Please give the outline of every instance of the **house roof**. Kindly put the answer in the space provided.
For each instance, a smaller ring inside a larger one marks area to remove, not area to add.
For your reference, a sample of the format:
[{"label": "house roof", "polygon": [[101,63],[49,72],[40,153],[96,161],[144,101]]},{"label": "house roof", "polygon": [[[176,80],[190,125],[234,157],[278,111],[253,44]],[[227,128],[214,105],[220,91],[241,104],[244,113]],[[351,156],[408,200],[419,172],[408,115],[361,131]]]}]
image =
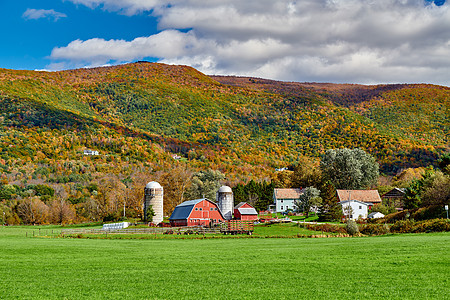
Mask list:
[{"label": "house roof", "polygon": [[297,188],[278,188],[274,189],[274,199],[298,199],[301,194],[303,193],[303,189]]},{"label": "house roof", "polygon": [[353,202],[361,204],[368,206],[368,205],[372,205],[372,203],[359,201],[357,200],[347,200],[343,201],[340,201],[339,204],[343,205],[343,204],[351,202]]},{"label": "house roof", "polygon": [[381,199],[379,194],[377,190],[337,190],[338,199],[341,201],[351,200],[355,200],[367,203],[380,203]]}]

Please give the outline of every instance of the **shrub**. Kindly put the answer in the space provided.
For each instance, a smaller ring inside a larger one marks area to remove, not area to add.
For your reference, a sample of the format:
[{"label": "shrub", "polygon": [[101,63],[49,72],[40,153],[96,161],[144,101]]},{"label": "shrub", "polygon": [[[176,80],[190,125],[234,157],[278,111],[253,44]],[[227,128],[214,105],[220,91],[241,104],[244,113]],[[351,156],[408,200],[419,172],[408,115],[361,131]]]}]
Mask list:
[{"label": "shrub", "polygon": [[346,224],[346,226],[345,228],[348,234],[353,235],[355,235],[360,232],[359,231],[358,224],[353,220],[349,219]]},{"label": "shrub", "polygon": [[361,233],[371,235],[381,235],[386,234],[390,232],[389,226],[386,224],[365,224],[361,226],[360,231]]},{"label": "shrub", "polygon": [[391,232],[403,233],[407,233],[411,232],[415,222],[410,220],[400,220],[396,222],[390,227]]},{"label": "shrub", "polygon": [[[304,224],[304,228],[311,230],[318,231],[326,232],[341,233],[346,233],[346,230],[341,226],[330,224],[325,223],[323,224],[310,224],[306,223],[308,224]],[[299,225],[300,227],[300,222]]]}]

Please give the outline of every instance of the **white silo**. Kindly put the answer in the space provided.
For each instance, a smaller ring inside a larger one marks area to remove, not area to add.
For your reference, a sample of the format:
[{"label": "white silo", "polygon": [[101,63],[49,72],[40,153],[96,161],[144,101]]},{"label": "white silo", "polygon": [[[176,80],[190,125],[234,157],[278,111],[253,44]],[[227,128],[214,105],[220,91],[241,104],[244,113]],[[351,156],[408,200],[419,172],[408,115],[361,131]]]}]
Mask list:
[{"label": "white silo", "polygon": [[163,187],[157,182],[152,181],[148,183],[145,187],[144,192],[144,220],[147,221],[147,211],[149,208],[151,206],[155,214],[153,217],[152,223],[157,224],[161,223],[163,220]]},{"label": "white silo", "polygon": [[232,189],[228,186],[224,186],[220,187],[216,194],[216,200],[225,220],[231,220],[232,218],[234,200],[233,197],[233,193]]}]

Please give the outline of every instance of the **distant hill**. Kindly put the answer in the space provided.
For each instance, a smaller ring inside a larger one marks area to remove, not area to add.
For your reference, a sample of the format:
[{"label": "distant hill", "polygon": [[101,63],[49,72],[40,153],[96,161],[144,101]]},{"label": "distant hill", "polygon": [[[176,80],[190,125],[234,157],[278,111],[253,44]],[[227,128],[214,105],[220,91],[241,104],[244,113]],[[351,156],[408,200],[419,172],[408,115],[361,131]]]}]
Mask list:
[{"label": "distant hill", "polygon": [[[193,170],[209,168],[220,169],[233,182],[269,177],[275,168],[295,164],[300,154],[317,158],[327,149],[345,147],[351,148],[360,147],[376,157],[383,172],[394,173],[403,168],[423,166],[433,163],[443,152],[448,151],[450,90],[446,87],[429,85],[383,85],[375,86],[281,82],[256,78],[215,76],[207,76],[190,67],[141,62],[119,66],[51,72],[0,70],[0,168],[9,180],[36,180],[44,174],[46,179],[57,180],[57,174],[80,173],[84,167],[98,175],[117,172],[157,171],[180,163],[171,156],[176,153]],[[83,149],[98,149],[102,155],[93,164],[82,155]]]}]

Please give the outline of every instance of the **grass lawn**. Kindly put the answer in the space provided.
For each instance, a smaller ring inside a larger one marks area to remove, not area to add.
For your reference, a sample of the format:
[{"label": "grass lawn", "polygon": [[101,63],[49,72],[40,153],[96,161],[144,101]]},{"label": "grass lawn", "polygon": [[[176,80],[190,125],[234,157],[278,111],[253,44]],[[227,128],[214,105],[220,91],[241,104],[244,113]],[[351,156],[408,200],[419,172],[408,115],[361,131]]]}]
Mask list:
[{"label": "grass lawn", "polygon": [[31,231],[29,227],[0,227],[0,299],[11,299],[241,299],[381,299],[449,299],[450,233],[414,234],[359,238],[300,239],[217,239],[195,240],[127,240],[73,239],[25,237],[25,231]]}]

